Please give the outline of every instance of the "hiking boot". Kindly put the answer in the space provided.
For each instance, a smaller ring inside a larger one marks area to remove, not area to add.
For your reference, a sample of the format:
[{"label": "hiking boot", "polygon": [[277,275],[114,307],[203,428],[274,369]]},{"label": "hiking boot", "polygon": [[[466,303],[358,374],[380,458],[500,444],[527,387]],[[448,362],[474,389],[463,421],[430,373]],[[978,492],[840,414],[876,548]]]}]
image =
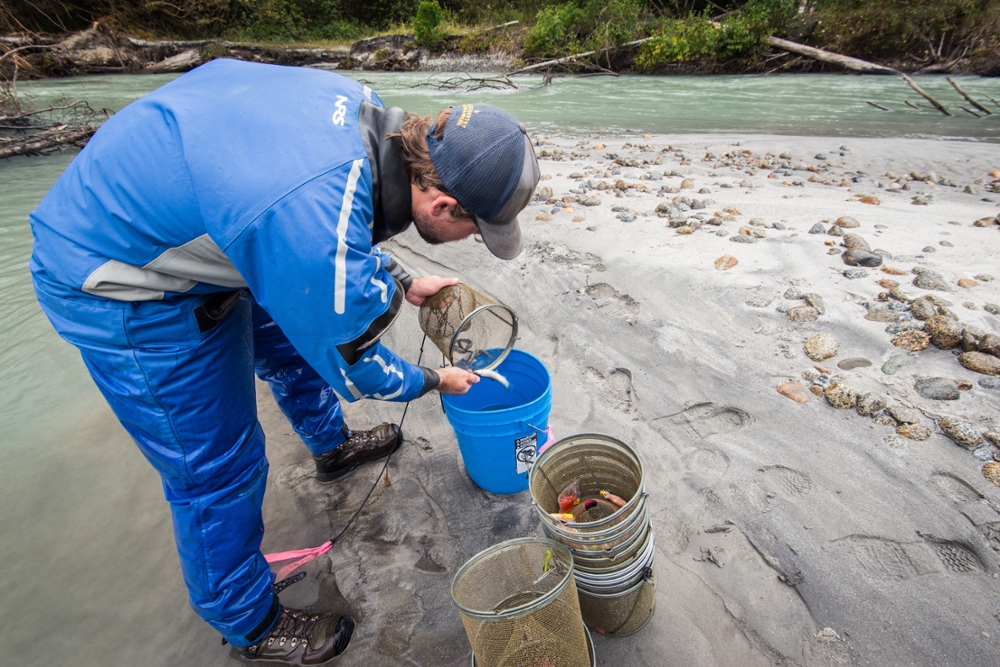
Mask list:
[{"label": "hiking boot", "polygon": [[330,483],[365,463],[384,458],[394,452],[403,441],[402,434],[398,426],[394,424],[386,423],[365,431],[348,431],[349,435],[343,444],[327,453],[313,457],[316,465],[318,482]]},{"label": "hiking boot", "polygon": [[269,662],[303,666],[320,665],[337,657],[345,651],[351,639],[356,623],[350,616],[317,614],[282,607],[276,622],[271,630],[254,644],[236,650],[244,661]]}]

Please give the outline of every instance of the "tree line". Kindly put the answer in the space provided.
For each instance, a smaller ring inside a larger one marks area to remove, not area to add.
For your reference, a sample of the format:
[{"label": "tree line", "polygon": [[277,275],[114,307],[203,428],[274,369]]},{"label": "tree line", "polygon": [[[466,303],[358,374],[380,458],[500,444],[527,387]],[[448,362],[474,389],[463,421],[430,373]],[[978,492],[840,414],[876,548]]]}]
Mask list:
[{"label": "tree line", "polygon": [[[0,33],[41,34],[74,32],[98,22],[116,31],[142,37],[289,42],[328,40],[345,42],[388,31],[409,32],[423,27],[427,47],[444,45],[443,36],[518,19],[514,45],[528,57],[553,57],[653,37],[635,56],[639,69],[655,70],[660,65],[679,62],[725,62],[754,58],[766,49],[765,37],[772,34],[807,41],[814,45],[863,58],[880,59],[902,57],[917,63],[947,62],[962,58],[991,57],[1000,63],[1000,0],[364,0],[81,0],[4,0],[0,5]],[[468,44],[470,48],[489,49],[490,43]]]}]

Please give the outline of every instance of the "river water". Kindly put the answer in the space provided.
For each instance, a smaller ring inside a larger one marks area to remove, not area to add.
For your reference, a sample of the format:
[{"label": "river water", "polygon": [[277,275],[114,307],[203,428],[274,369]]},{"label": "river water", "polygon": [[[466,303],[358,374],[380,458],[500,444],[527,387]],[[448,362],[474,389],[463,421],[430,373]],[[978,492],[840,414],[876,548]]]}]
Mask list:
[{"label": "river water", "polygon": [[[115,590],[113,566],[127,545],[164,551],[163,566],[177,570],[169,535],[169,521],[155,478],[112,419],[74,349],[55,336],[34,300],[27,268],[31,239],[26,217],[76,154],[73,150],[42,158],[17,158],[0,163],[0,370],[0,571],[0,627],[9,645],[0,654],[18,656],[12,664],[53,664],[53,652],[38,650],[56,632],[66,633],[56,646],[69,652],[74,643],[90,641],[108,628],[92,628],[71,609],[102,609],[111,604],[140,604],[142,598]],[[487,102],[506,108],[536,132],[614,134],[641,133],[763,133],[796,135],[933,137],[1000,143],[1000,114],[980,119],[956,109],[960,99],[943,77],[917,77],[918,83],[957,112],[951,119],[935,111],[909,109],[904,100],[922,101],[896,77],[825,75],[746,77],[616,77],[560,78],[543,87],[540,77],[517,77],[521,90],[492,89],[464,92],[420,85],[462,75],[351,73],[377,90],[386,104],[430,114],[452,103]],[[22,92],[38,106],[65,97],[88,100],[93,108],[116,110],[175,77],[173,75],[88,77],[22,84]],[[958,83],[979,99],[1000,98],[999,80],[956,76]],[[105,599],[75,599],[74,577],[97,577],[109,591]],[[110,559],[108,571],[74,570],[73,559],[83,551],[93,560]],[[105,664],[125,664],[122,650],[107,650]],[[893,109],[885,113],[865,103],[869,100]],[[146,600],[145,604],[166,604],[165,600]],[[163,595],[177,596],[176,585]],[[64,629],[48,627],[48,620]]]}]

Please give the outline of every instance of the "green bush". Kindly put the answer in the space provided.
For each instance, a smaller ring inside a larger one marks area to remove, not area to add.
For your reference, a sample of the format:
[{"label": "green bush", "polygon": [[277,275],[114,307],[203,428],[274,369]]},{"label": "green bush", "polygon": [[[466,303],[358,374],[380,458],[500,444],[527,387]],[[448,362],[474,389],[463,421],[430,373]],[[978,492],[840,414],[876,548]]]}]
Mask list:
[{"label": "green bush", "polygon": [[782,34],[789,21],[797,14],[798,0],[749,0],[740,11],[733,13],[717,22],[711,20],[707,12],[699,16],[692,15],[682,19],[666,19],[653,32],[653,39],[643,44],[636,59],[636,67],[641,70],[654,70],[660,65],[678,62],[716,60],[721,61],[738,60],[751,60],[767,47],[766,38],[772,34]]},{"label": "green bush", "polygon": [[671,19],[663,21],[655,31],[652,39],[642,45],[635,61],[636,67],[641,70],[651,70],[662,64],[699,60],[713,58],[717,55],[724,40],[723,26],[703,16],[692,16],[682,19]]},{"label": "green bush", "polygon": [[860,0],[815,0],[816,11],[820,21],[818,36],[833,48],[851,52],[861,57],[872,57],[908,54],[947,58],[959,55],[979,41],[995,37],[1000,29],[1000,4],[995,0],[882,0],[878,2],[864,2]]},{"label": "green bush", "polygon": [[525,39],[525,53],[532,56],[553,57],[612,46],[635,39],[639,29],[639,21],[642,5],[640,0],[573,0],[564,3],[545,7],[536,14],[536,23]]},{"label": "green bush", "polygon": [[432,51],[439,51],[443,46],[445,38],[439,28],[444,16],[444,12],[436,0],[425,1],[420,4],[412,24],[416,43]]}]

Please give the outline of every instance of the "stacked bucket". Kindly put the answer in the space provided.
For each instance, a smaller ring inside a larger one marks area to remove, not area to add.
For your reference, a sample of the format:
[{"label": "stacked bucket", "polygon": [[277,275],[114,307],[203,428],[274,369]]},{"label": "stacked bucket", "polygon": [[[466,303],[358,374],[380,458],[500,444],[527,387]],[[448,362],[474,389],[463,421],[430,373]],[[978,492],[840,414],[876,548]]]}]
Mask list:
[{"label": "stacked bucket", "polygon": [[[642,461],[631,447],[613,437],[597,434],[582,434],[560,440],[549,447],[539,456],[529,474],[529,488],[544,531],[548,537],[566,546],[573,555],[573,567],[584,623],[602,634],[622,636],[636,632],[646,624],[653,614],[655,604],[654,571],[655,545],[647,505]],[[579,485],[579,500],[584,504],[576,506],[572,522],[560,517],[559,494],[575,483]],[[612,496],[625,503],[621,507],[607,500]]]}]

